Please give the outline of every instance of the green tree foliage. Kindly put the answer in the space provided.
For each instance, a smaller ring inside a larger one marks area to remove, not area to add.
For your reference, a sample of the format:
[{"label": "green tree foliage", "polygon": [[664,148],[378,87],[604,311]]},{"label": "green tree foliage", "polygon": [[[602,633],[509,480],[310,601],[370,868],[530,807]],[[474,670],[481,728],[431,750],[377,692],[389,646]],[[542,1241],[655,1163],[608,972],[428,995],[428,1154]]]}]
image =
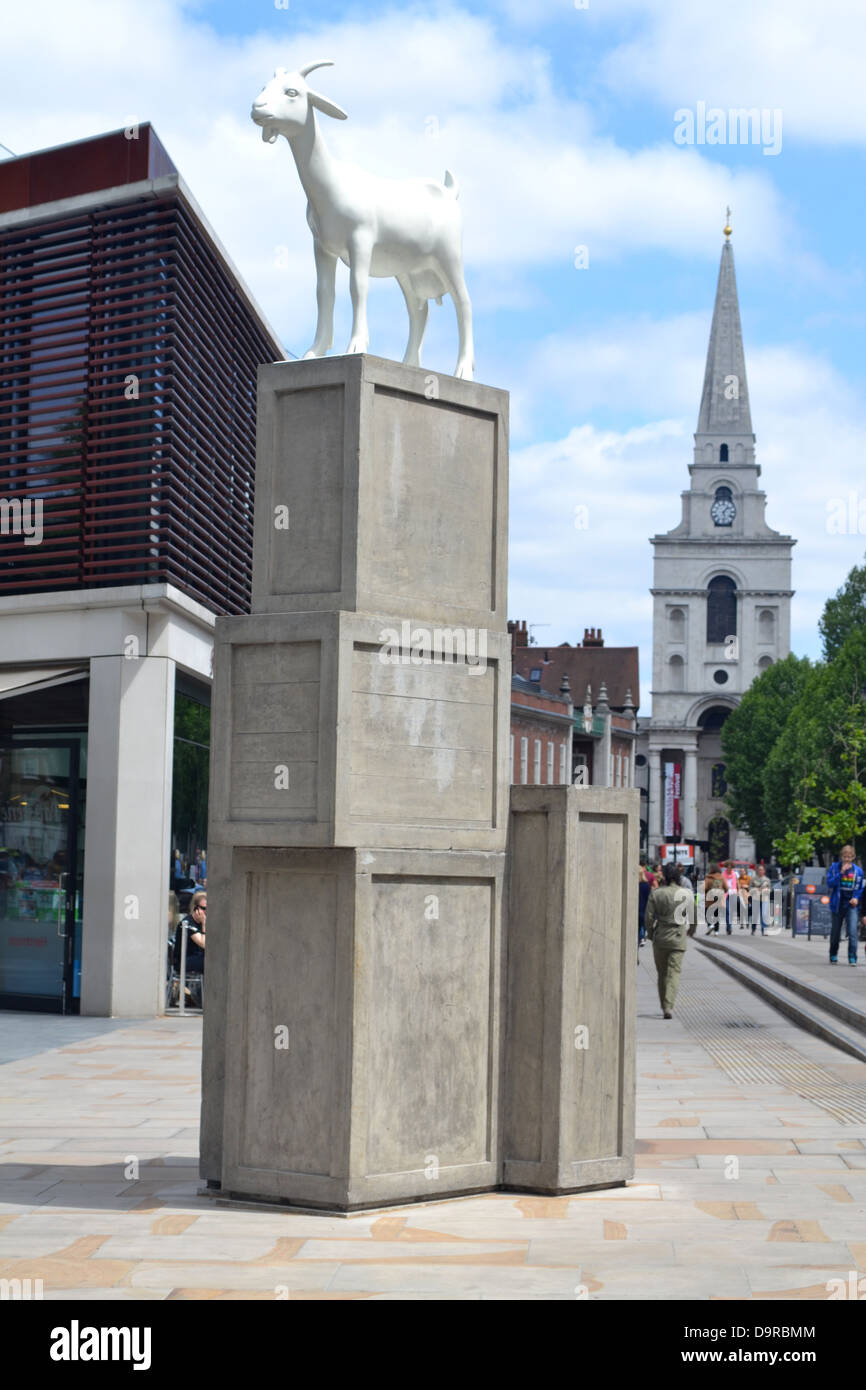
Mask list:
[{"label": "green tree foliage", "polygon": [[852,630],[832,660],[814,670],[774,746],[767,764],[765,814],[783,861],[792,862],[810,858],[813,853],[835,853],[844,842],[856,843],[866,832],[866,626],[857,626]]},{"label": "green tree foliage", "polygon": [[178,693],[175,702],[174,765],[172,795],[172,843],[180,849],[183,857],[191,858],[196,850],[206,845],[208,805],[210,724],[210,709],[186,696]]},{"label": "green tree foliage", "polygon": [[836,658],[848,637],[859,628],[866,627],[866,563],[851,570],[844,584],[833,597],[827,600],[818,626],[823,641],[824,659],[829,662]]},{"label": "green tree foliage", "polygon": [[825,659],[816,665],[791,656],[760,675],[722,729],[721,740],[727,763],[729,817],[750,831],[762,851],[773,844],[784,862],[793,863],[836,852],[846,840],[855,843],[866,834],[866,564],[852,569],[843,586],[827,601],[820,623]]},{"label": "green tree foliage", "polygon": [[[778,846],[786,832],[800,833],[802,827],[794,809],[806,799],[810,777],[814,776],[821,759],[823,736],[820,714],[825,668],[819,665],[809,671],[799,696],[784,722],[780,723],[764,768],[763,815],[769,839]],[[794,856],[799,860],[810,854]]]},{"label": "green tree foliage", "polygon": [[726,778],[729,788],[726,799],[729,815],[734,822],[749,831],[761,851],[768,850],[776,835],[788,827],[777,818],[770,822],[765,804],[766,771],[775,743],[799,700],[813,671],[808,659],[790,655],[771,666],[756,679],[738,706],[729,716],[721,730],[721,743],[726,762]]}]

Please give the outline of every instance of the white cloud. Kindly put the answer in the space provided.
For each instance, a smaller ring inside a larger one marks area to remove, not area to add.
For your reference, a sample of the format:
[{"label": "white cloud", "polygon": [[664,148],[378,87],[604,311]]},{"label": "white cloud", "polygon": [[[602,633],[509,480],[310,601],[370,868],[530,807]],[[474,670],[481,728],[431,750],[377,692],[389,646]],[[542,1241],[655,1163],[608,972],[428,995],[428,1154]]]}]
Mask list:
[{"label": "white cloud", "polygon": [[[264,32],[244,38],[222,37],[171,0],[156,0],[144,10],[132,0],[82,0],[73,7],[56,0],[9,11],[4,22],[5,81],[0,98],[0,138],[16,150],[43,147],[125,125],[130,118],[150,119],[215,229],[290,348],[302,352],[313,335],[314,315],[312,254],[302,193],[286,142],[264,146],[248,118],[249,104],[274,67],[330,56],[337,65],[314,75],[320,86],[349,111],[349,122],[321,121],[333,152],[392,175],[426,174],[440,179],[450,166],[461,182],[468,278],[478,275],[487,311],[531,300],[530,273],[538,267],[560,267],[563,275],[574,275],[574,247],[587,244],[593,264],[647,248],[704,254],[718,242],[719,209],[731,200],[741,217],[741,248],[759,262],[776,256],[789,233],[782,206],[767,171],[733,172],[693,151],[667,146],[626,152],[597,132],[589,105],[563,100],[552,92],[547,55],[523,41],[503,41],[490,22],[447,4],[419,11],[382,10],[361,22],[317,23],[288,15],[285,43]],[[402,353],[406,314],[393,286],[372,304],[373,351]],[[430,365],[452,367],[454,315],[436,323],[429,346],[448,354]],[[339,296],[337,347],[349,336],[345,283]]]},{"label": "white cloud", "polygon": [[605,0],[603,19],[619,26],[625,14],[641,21],[639,33],[618,45],[606,58],[601,68],[613,90],[625,94],[651,95],[673,110],[701,99],[723,108],[740,107],[781,108],[786,138],[842,144],[866,140],[866,89],[862,80],[866,56],[866,11],[859,0],[760,0],[727,0],[723,6],[696,5],[694,0]]},{"label": "white cloud", "polygon": [[[539,644],[580,640],[584,626],[602,626],[608,645],[640,645],[642,679],[650,681],[652,640],[652,550],[648,538],[677,526],[681,514],[680,493],[687,488],[708,324],[699,332],[696,316],[688,319],[621,321],[571,343],[563,336],[540,343],[527,364],[527,378],[534,383],[555,376],[558,364],[577,363],[578,417],[618,398],[646,414],[646,424],[626,430],[601,430],[590,424],[575,427],[564,439],[530,445],[512,452],[509,616],[551,623],[537,633]],[[747,353],[753,418],[770,526],[797,539],[793,566],[792,649],[818,656],[817,622],[824,603],[866,551],[866,535],[828,533],[828,506],[853,492],[866,508],[862,460],[866,451],[866,408],[830,364],[800,346],[772,346]],[[587,529],[575,529],[575,508],[587,507]],[[567,370],[561,367],[554,389],[566,382]],[[657,379],[646,368],[655,364]]]},{"label": "white cloud", "polygon": [[[462,184],[468,275],[486,312],[532,302],[532,271],[554,267],[572,277],[575,244],[588,244],[592,265],[646,252],[714,256],[724,204],[736,207],[738,251],[760,266],[786,259],[795,274],[809,268],[792,243],[797,234],[774,185],[774,159],[740,172],[670,143],[628,152],[605,137],[589,104],[556,95],[546,55],[523,36],[507,42],[490,22],[451,5],[373,11],[360,22],[321,23],[286,12],[286,36],[222,37],[175,1],[42,0],[38,6],[8,7],[4,17],[4,82],[0,98],[0,139],[18,151],[71,140],[150,118],[205,212],[289,347],[302,352],[313,334],[315,281],[303,197],[286,143],[265,147],[248,118],[249,104],[274,67],[330,56],[337,64],[314,78],[350,114],[348,123],[322,122],[334,151],[385,173],[441,176],[451,166]],[[511,615],[551,621],[558,640],[576,640],[585,625],[602,625],[610,642],[641,642],[645,676],[649,673],[651,534],[676,524],[691,451],[709,323],[707,312],[662,320],[631,318],[537,342],[503,344],[501,380],[514,387],[514,418],[520,430],[541,429],[543,404],[564,403],[576,421],[618,411],[645,423],[615,432],[582,425],[562,440],[515,451],[513,463]],[[700,98],[720,104],[782,105],[786,126],[808,138],[855,139],[866,133],[862,55],[866,14],[841,0],[765,0],[759,7],[737,0],[712,11],[689,0],[609,0],[573,17],[597,37],[628,13],[643,23],[642,35],[615,49],[603,69],[614,90],[679,106]],[[814,646],[813,626],[823,600],[864,553],[864,538],[827,535],[826,501],[859,486],[866,433],[863,410],[834,370],[803,347],[747,349],[751,394],[772,524],[801,538],[795,552],[795,647]],[[370,310],[374,351],[402,355],[406,314],[397,288],[377,284]],[[427,363],[450,370],[454,359],[454,315],[450,307],[432,315]],[[348,338],[348,297],[343,277],[338,298],[337,347]],[[576,505],[589,507],[589,529],[574,530]],[[547,16],[571,8],[540,0]],[[512,0],[529,22],[532,6]]]}]

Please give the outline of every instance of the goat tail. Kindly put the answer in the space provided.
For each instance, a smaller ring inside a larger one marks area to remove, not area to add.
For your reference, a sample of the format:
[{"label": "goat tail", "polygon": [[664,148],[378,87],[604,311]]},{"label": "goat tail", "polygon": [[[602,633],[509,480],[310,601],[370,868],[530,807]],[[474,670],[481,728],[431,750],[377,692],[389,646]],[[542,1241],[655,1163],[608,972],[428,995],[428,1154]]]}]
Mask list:
[{"label": "goat tail", "polygon": [[445,188],[451,193],[455,200],[459,198],[459,187],[450,170],[446,169],[445,173],[444,184]]}]

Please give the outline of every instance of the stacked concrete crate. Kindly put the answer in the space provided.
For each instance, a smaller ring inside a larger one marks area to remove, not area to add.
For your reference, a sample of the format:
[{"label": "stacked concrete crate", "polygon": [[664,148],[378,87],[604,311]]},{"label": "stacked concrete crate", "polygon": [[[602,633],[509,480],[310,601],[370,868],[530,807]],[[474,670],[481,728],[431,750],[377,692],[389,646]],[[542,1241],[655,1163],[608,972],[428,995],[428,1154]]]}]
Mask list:
[{"label": "stacked concrete crate", "polygon": [[633,789],[551,786],[514,786],[511,791],[508,888],[506,909],[507,977],[503,1090],[501,1098],[502,1181],[511,1188],[551,1193],[624,1183],[634,1172],[635,1060],[635,962],[638,944],[637,868],[639,833],[639,793]]},{"label": "stacked concrete crate", "polygon": [[502,910],[509,785],[510,646],[506,631],[507,395],[491,388],[360,355],[272,365],[260,370],[253,613],[218,622],[214,675],[209,872],[210,919],[203,1081],[202,1174],[225,1193],[340,1209],[489,1188],[500,1182],[498,1115],[502,1043]]}]

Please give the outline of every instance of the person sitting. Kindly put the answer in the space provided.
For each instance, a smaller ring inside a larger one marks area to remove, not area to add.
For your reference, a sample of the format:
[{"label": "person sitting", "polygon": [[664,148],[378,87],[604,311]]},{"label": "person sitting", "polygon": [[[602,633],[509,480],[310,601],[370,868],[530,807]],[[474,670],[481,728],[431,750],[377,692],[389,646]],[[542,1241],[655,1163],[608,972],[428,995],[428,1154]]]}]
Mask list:
[{"label": "person sitting", "polygon": [[181,965],[182,938],[186,936],[185,974],[188,981],[192,976],[203,977],[205,964],[205,944],[207,901],[207,892],[196,890],[191,899],[188,913],[180,920],[175,938],[174,967],[179,974]]}]

